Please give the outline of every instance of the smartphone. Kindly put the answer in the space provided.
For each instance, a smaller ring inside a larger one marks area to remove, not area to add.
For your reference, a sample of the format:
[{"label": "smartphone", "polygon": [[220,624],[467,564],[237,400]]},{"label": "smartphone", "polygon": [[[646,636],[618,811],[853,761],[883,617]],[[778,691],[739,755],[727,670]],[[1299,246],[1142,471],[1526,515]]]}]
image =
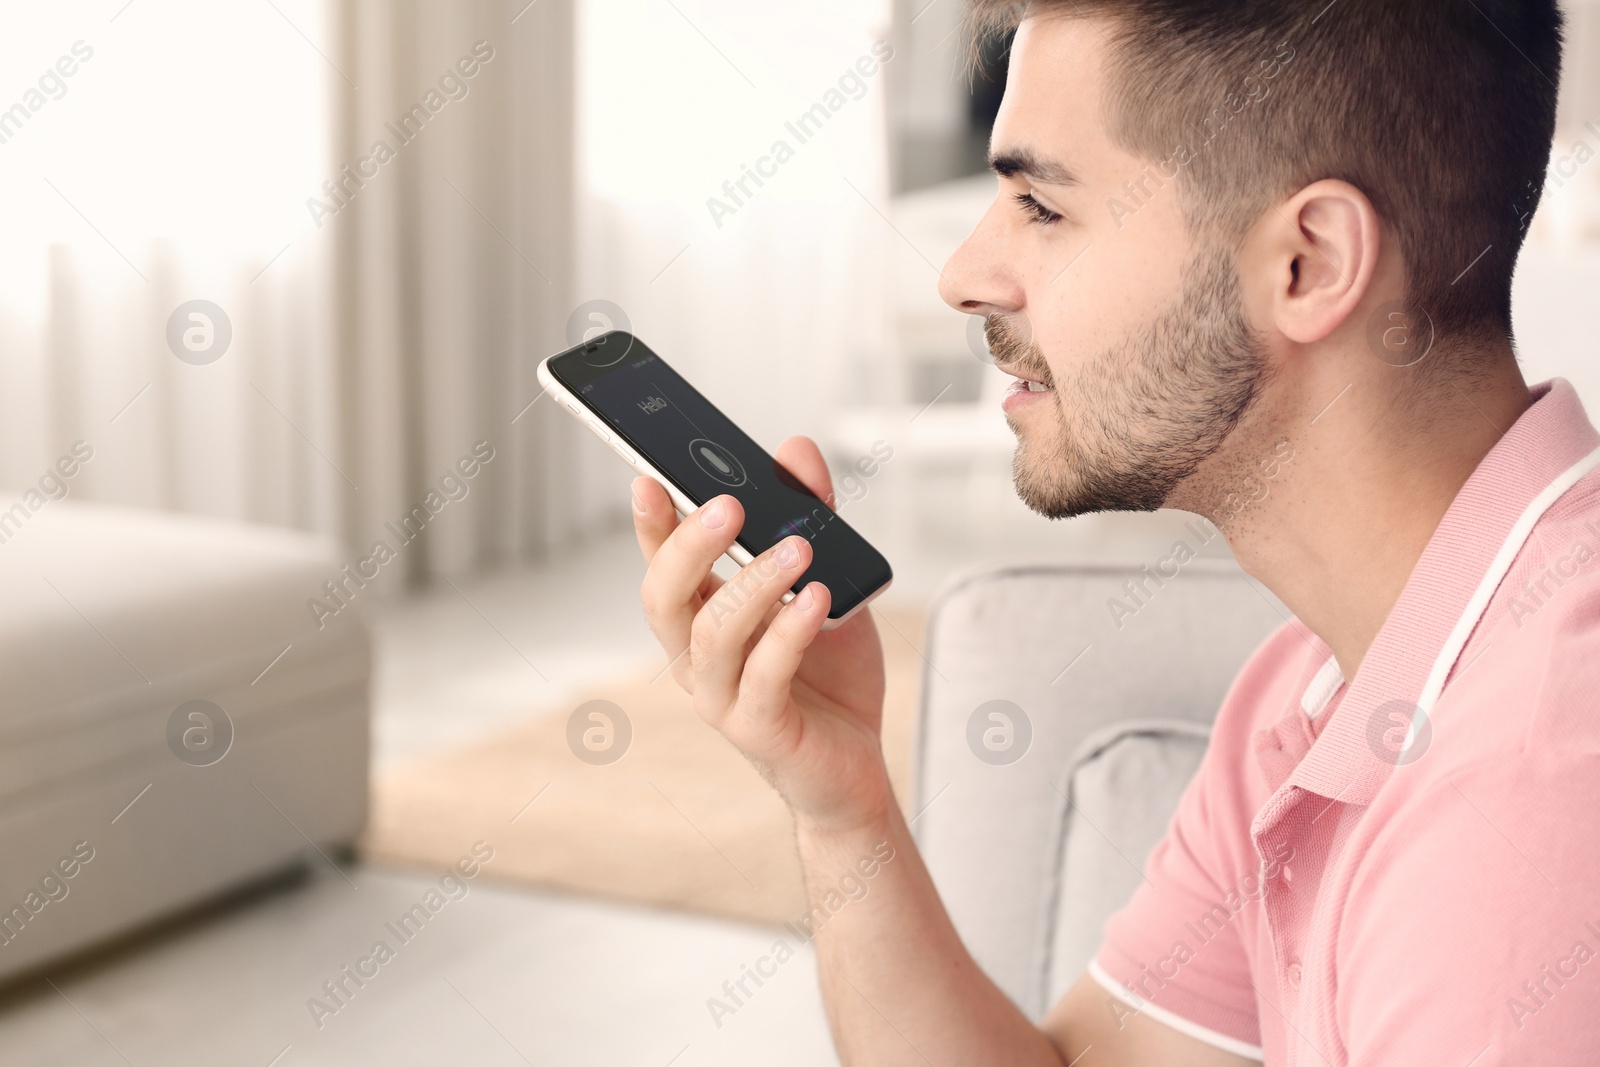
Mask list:
[{"label": "smartphone", "polygon": [[798,533],[813,542],[813,561],[782,599],[785,604],[810,581],[820,581],[831,593],[831,608],[823,629],[838,627],[891,585],[892,573],[886,559],[829,507],[641,341],[626,331],[612,330],[546,359],[538,366],[538,380],[554,400],[585,424],[637,473],[653,478],[667,490],[679,514],[687,515],[718,494],[737,497],[746,513],[743,528],[726,554],[742,567],[786,537]]}]

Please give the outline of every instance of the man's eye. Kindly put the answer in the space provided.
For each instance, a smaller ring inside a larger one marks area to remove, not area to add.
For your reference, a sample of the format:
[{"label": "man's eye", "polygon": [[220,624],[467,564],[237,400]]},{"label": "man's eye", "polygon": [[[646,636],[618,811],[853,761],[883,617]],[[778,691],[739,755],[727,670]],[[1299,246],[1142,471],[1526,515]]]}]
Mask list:
[{"label": "man's eye", "polygon": [[1031,193],[1020,193],[1013,196],[1014,201],[1024,209],[1030,221],[1044,225],[1050,225],[1060,220],[1062,216],[1046,207],[1034,198]]}]

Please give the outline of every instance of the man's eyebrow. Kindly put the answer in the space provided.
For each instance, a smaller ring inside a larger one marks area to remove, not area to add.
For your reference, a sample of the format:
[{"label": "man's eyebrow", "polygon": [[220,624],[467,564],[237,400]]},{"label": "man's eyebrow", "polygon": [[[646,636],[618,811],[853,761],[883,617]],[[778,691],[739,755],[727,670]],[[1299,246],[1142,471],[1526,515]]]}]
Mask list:
[{"label": "man's eyebrow", "polygon": [[1027,177],[1041,184],[1064,185],[1077,185],[1080,181],[1071,170],[1061,163],[1040,157],[1026,148],[1017,148],[990,155],[988,162],[991,169],[1001,177],[1008,178],[1018,175]]}]

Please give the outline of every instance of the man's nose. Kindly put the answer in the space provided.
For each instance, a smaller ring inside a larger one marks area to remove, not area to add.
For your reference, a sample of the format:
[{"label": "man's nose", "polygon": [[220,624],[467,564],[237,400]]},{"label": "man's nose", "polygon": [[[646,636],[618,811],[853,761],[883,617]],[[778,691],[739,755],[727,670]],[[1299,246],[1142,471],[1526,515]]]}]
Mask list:
[{"label": "man's nose", "polygon": [[1023,307],[1023,294],[1007,262],[1002,207],[998,196],[982,219],[949,259],[942,270],[939,285],[939,296],[953,308],[964,313],[986,316],[1001,312],[1016,312]]}]

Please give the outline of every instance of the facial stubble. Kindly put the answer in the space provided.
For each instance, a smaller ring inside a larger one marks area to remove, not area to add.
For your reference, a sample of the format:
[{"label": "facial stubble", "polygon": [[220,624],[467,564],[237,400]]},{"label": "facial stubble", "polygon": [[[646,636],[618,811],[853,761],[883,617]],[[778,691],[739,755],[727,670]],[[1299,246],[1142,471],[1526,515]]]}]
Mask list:
[{"label": "facial stubble", "polygon": [[994,359],[1055,386],[1047,405],[1035,404],[1026,419],[1008,415],[1006,419],[1019,440],[1012,471],[1017,494],[1030,509],[1053,519],[1105,511],[1153,511],[1164,506],[1178,486],[1221,449],[1262,390],[1267,372],[1266,353],[1245,320],[1234,257],[1224,249],[1214,248],[1197,255],[1184,269],[1184,291],[1176,307],[1163,312],[1133,338],[1103,349],[1056,377],[1023,324],[1002,316],[991,317],[985,330]]}]

